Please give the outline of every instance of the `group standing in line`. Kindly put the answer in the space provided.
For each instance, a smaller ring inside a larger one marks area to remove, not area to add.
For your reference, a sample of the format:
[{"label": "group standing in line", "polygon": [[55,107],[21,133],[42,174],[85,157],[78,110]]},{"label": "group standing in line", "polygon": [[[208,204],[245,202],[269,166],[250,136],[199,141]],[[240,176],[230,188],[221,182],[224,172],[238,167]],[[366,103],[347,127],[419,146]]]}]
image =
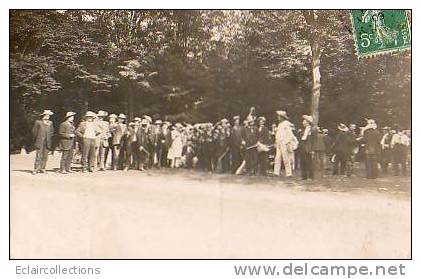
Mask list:
[{"label": "group standing in line", "polygon": [[[290,121],[286,111],[276,110],[278,122],[269,129],[265,116],[257,117],[253,107],[244,120],[238,115],[229,120],[225,118],[214,124],[210,123],[173,123],[159,119],[153,119],[149,116],[135,117],[129,123],[125,114],[109,114],[101,110],[96,113],[88,111],[76,128],[74,121],[76,113],[68,111],[58,130],[58,150],[62,152],[59,173],[66,174],[74,172],[71,168],[75,153],[81,153],[82,172],[89,172],[109,170],[127,170],[132,169],[143,171],[153,168],[178,168],[199,169],[211,172],[256,175],[269,175],[292,177],[295,170],[300,169],[302,179],[313,179],[317,172],[322,178],[331,162],[333,166],[332,175],[352,175],[355,161],[359,155],[365,159],[366,178],[373,179],[378,177],[378,164],[384,174],[388,173],[389,164],[392,164],[394,175],[406,174],[409,159],[410,131],[404,131],[397,126],[383,128],[383,134],[379,130],[374,119],[366,119],[366,126],[357,128],[355,124],[346,125],[342,123],[337,124],[336,138],[332,139],[327,129],[315,127],[312,116],[302,115],[302,126],[297,129]],[[45,173],[49,153],[53,148],[54,127],[50,117],[54,113],[50,110],[44,110],[40,119],[35,121],[33,132],[35,140],[36,155],[33,174]]]}]

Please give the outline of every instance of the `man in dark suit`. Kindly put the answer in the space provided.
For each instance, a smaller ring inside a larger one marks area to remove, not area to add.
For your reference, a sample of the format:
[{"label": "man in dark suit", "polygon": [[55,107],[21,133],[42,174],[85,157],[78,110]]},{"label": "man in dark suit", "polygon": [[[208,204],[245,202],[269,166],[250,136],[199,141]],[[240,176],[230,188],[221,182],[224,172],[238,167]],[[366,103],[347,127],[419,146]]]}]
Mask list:
[{"label": "man in dark suit", "polygon": [[162,167],[167,167],[168,165],[167,158],[168,150],[172,143],[171,132],[169,128],[170,125],[171,127],[171,123],[167,121],[165,121],[162,125],[159,135],[159,155],[160,153],[159,160],[159,166]]},{"label": "man in dark suit", "polygon": [[232,173],[235,173],[242,163],[243,159],[242,154],[241,154],[245,144],[244,137],[244,127],[240,125],[240,116],[234,116],[233,119],[233,126],[231,130],[230,145],[231,156],[232,164]]},{"label": "man in dark suit", "polygon": [[54,132],[53,123],[49,120],[51,115],[53,115],[53,112],[49,110],[44,110],[42,114],[42,120],[36,120],[33,127],[32,132],[35,140],[34,145],[36,150],[36,154],[33,174],[41,173],[45,173],[46,163],[47,163],[48,155],[49,150],[52,150],[52,137]]},{"label": "man in dark suit", "polygon": [[139,147],[138,154],[138,170],[143,171],[144,171],[147,163],[150,167],[152,164],[149,160],[153,160],[151,148],[154,146],[151,143],[150,131],[148,125],[149,125],[149,121],[145,119],[143,119],[141,123],[141,125],[137,131],[137,135],[136,135],[138,143],[138,149]]},{"label": "man in dark suit", "polygon": [[263,148],[258,147],[257,149],[258,153],[258,166],[259,174],[264,176],[267,174],[268,160],[268,153],[269,149],[266,150],[267,146],[269,146],[270,142],[270,137],[269,130],[266,126],[266,118],[264,117],[259,117],[258,119],[257,138],[259,145],[263,147]]},{"label": "man in dark suit", "polygon": [[366,179],[376,179],[378,176],[378,161],[380,153],[381,147],[380,143],[381,139],[381,134],[378,130],[375,120],[371,119],[367,119],[367,125],[363,128],[361,132],[362,134],[362,138],[359,142],[365,143],[366,167]]},{"label": "man in dark suit", "polygon": [[132,163],[135,169],[139,169],[139,157],[140,153],[138,137],[138,133],[142,119],[138,117],[135,117],[133,122],[130,122],[127,131],[127,136],[126,155],[126,159],[124,171],[128,171]]},{"label": "man in dark suit", "polygon": [[[116,170],[123,167],[125,160],[124,158],[125,154],[125,146],[127,131],[127,125],[124,123],[126,119],[126,115],[120,113],[118,117],[114,114],[110,115],[110,127],[111,139],[112,161],[112,170]],[[115,120],[118,119],[118,122]]]},{"label": "man in dark suit", "polygon": [[244,139],[246,147],[245,157],[246,167],[247,171],[249,175],[255,175],[257,172],[257,164],[258,166],[257,159],[257,140],[258,142],[257,135],[257,129],[255,126],[255,122],[253,118],[249,117],[247,120],[248,126],[245,130],[244,135]]},{"label": "man in dark suit", "polygon": [[65,174],[71,172],[71,164],[73,157],[74,145],[75,133],[75,128],[73,124],[74,120],[74,116],[77,113],[71,112],[67,112],[65,117],[65,121],[60,124],[59,131],[59,144],[58,149],[62,151],[62,154],[60,164],[60,173]]}]

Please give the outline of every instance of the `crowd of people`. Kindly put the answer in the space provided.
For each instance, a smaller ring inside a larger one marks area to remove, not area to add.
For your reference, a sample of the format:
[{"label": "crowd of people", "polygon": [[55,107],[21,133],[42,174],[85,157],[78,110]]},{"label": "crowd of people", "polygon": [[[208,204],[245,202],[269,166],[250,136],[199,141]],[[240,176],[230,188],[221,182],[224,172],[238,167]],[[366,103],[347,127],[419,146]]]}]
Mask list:
[{"label": "crowd of people", "polygon": [[[63,174],[74,172],[72,165],[76,156],[80,154],[81,172],[133,169],[143,171],[154,168],[179,168],[198,169],[210,172],[256,175],[270,175],[292,177],[296,171],[300,169],[302,179],[314,179],[316,174],[323,177],[332,166],[332,175],[352,175],[356,160],[365,161],[366,178],[373,179],[379,177],[379,165],[384,174],[392,164],[393,175],[405,175],[410,158],[410,130],[404,131],[398,127],[384,127],[380,132],[375,120],[367,118],[365,127],[358,127],[354,124],[347,125],[339,123],[332,139],[328,130],[314,125],[312,115],[302,115],[302,124],[298,127],[291,123],[285,110],[276,111],[278,123],[268,126],[265,117],[256,115],[255,109],[251,108],[248,115],[242,119],[238,115],[229,120],[225,118],[215,123],[173,123],[145,115],[128,120],[125,114],[109,114],[101,110],[96,113],[88,111],[76,127],[74,121],[76,113],[68,111],[58,130],[59,143],[56,150],[62,151],[59,172]],[[53,147],[54,128],[50,117],[54,113],[50,110],[44,110],[40,119],[35,122],[32,132],[35,140],[36,155],[33,174],[45,173],[48,156]]]}]

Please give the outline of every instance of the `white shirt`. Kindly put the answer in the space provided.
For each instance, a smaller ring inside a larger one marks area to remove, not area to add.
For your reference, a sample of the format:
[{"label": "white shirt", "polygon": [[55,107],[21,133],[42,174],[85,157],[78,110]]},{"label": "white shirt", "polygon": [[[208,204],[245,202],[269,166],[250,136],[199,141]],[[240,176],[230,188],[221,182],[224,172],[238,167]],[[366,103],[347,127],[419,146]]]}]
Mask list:
[{"label": "white shirt", "polygon": [[391,140],[391,147],[392,147],[396,144],[401,144],[407,146],[411,145],[410,144],[410,140],[406,135],[402,133],[402,134],[397,133],[395,134],[394,134]]},{"label": "white shirt", "polygon": [[86,121],[86,128],[84,134],[84,138],[95,139],[96,137],[96,124],[94,122]]}]

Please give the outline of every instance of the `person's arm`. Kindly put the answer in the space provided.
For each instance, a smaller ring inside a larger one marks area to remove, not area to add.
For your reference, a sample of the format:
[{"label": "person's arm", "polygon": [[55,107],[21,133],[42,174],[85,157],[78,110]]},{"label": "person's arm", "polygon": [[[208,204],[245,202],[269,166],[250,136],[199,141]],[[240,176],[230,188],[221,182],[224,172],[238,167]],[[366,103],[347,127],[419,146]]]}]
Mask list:
[{"label": "person's arm", "polygon": [[84,133],[85,127],[84,122],[81,122],[75,131],[75,133],[78,137],[82,138]]},{"label": "person's arm", "polygon": [[33,138],[34,137],[36,137],[38,133],[39,129],[39,122],[37,121],[36,120],[32,129]]}]

